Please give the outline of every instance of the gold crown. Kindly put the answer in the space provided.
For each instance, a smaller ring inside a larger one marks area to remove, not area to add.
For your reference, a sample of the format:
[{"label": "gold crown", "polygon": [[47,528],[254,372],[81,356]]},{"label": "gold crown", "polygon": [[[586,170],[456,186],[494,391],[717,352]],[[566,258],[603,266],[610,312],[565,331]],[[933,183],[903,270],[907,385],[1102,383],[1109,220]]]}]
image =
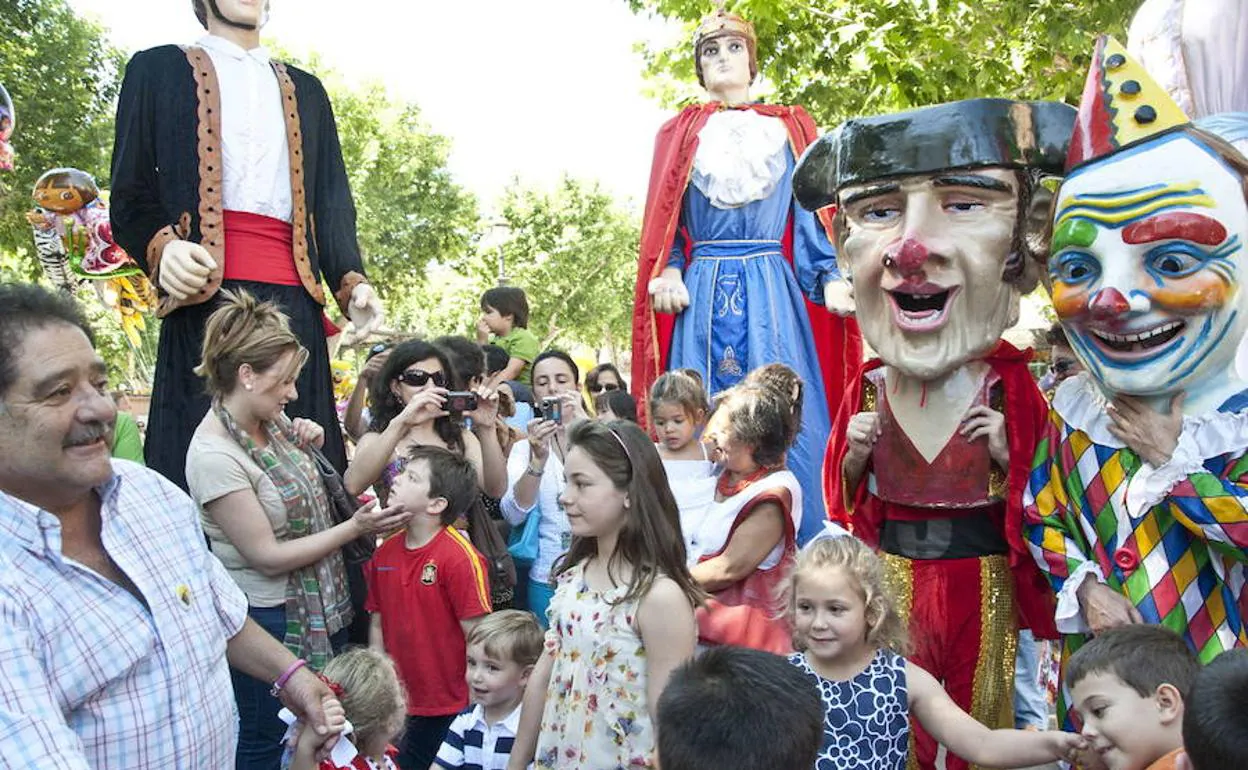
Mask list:
[{"label": "gold crown", "polygon": [[702,20],[697,28],[694,37],[694,49],[696,53],[700,45],[706,40],[727,35],[738,35],[744,38],[753,45],[756,41],[756,35],[752,23],[735,14],[731,13],[720,7]]}]

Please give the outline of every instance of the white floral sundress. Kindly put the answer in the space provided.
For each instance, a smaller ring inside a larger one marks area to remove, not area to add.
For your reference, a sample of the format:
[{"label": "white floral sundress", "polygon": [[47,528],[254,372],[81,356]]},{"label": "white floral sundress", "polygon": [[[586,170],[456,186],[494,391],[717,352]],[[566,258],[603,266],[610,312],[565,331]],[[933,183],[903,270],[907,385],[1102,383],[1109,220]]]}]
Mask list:
[{"label": "white floral sundress", "polygon": [[654,767],[655,737],[646,702],[646,654],[636,625],[637,601],[618,602],[627,590],[625,586],[598,593],[586,585],[581,564],[560,575],[548,612],[550,624],[545,643],[554,660],[543,715],[535,762],[536,770],[613,770]]}]

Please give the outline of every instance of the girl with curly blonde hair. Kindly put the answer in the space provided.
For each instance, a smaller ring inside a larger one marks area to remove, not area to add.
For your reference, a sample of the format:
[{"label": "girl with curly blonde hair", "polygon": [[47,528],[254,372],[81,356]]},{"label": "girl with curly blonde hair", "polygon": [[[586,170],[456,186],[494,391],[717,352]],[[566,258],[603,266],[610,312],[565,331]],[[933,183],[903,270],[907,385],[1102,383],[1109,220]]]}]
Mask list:
[{"label": "girl with curly blonde hair", "polygon": [[867,767],[889,770],[905,769],[909,750],[909,721],[911,716],[952,753],[974,764],[998,768],[1025,767],[1073,757],[1083,744],[1081,736],[1055,731],[990,730],[959,708],[932,675],[903,657],[907,646],[906,631],[886,586],[883,563],[869,547],[851,536],[816,539],[800,552],[781,594],[787,617],[794,630],[794,652],[788,660],[809,676],[819,689],[826,711],[824,742],[814,770]]}]

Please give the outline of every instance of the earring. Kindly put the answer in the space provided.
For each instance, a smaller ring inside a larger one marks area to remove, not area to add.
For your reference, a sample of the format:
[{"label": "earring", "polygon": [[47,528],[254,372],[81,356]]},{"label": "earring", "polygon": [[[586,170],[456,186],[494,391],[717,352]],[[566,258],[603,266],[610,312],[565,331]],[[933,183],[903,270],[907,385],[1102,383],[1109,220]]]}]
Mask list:
[{"label": "earring", "polygon": [[625,498],[623,505],[624,508],[627,509],[630,507],[630,500],[627,498]]},{"label": "earring", "polygon": [[248,383],[244,383],[244,387],[246,391],[251,391],[254,389],[253,388],[252,384]]}]

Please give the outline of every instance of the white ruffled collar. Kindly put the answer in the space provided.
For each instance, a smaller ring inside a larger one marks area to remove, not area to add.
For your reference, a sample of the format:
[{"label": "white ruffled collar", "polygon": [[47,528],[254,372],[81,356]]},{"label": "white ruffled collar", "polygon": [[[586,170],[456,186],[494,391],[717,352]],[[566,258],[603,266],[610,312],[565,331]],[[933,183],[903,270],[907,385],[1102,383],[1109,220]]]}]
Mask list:
[{"label": "white ruffled collar", "polygon": [[724,209],[737,208],[770,196],[783,179],[787,168],[788,131],[781,120],[752,111],[754,110],[722,110],[711,115],[699,133],[691,183],[710,200],[714,207]]}]

